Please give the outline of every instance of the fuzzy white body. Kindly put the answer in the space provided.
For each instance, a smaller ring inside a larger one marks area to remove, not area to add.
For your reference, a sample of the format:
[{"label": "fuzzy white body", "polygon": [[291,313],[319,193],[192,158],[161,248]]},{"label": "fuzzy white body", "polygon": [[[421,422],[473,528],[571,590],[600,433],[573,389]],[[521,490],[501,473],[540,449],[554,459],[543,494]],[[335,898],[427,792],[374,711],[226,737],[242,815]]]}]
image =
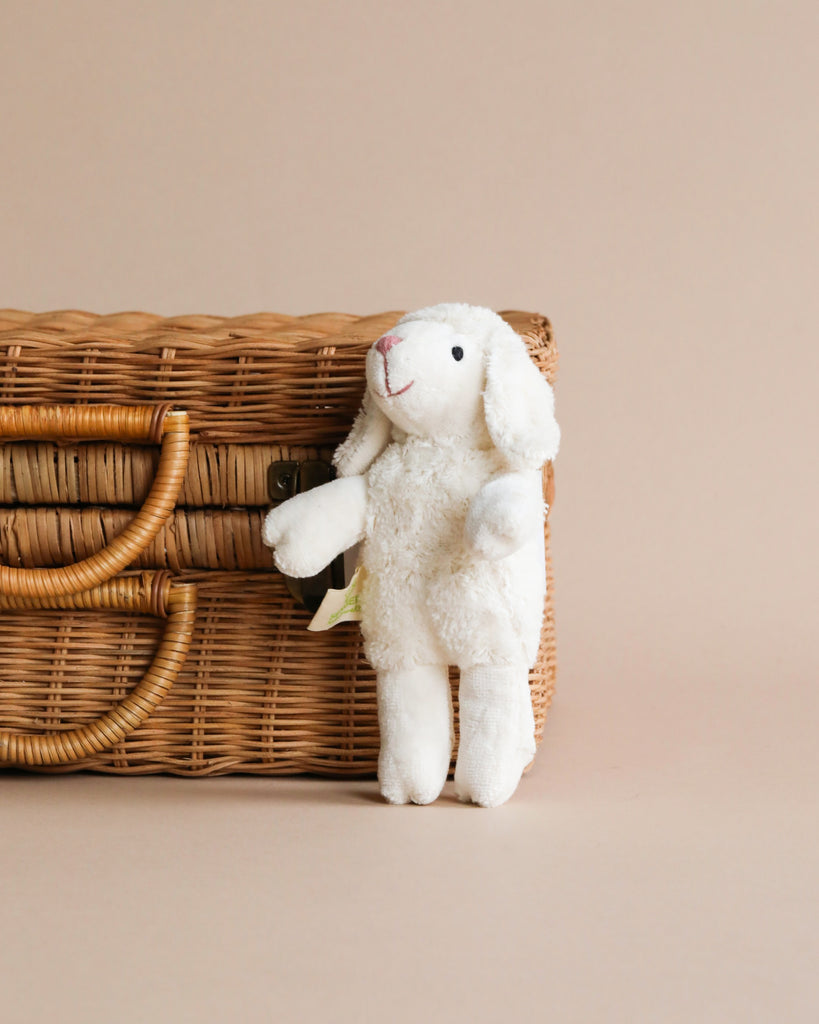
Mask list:
[{"label": "fuzzy white body", "polygon": [[483,308],[455,304],[433,307],[405,317],[368,352],[365,402],[348,438],[334,457],[341,479],[295,497],[268,513],[263,540],[274,549],[276,565],[289,576],[311,576],[354,543],[363,540],[362,628],[366,654],[377,672],[380,732],[379,778],[383,795],[392,803],[434,801],[445,783],[452,753],[452,716],[448,667],[460,667],[459,709],[460,739],[454,776],[459,798],[492,807],[509,799],[535,750],[533,716],[527,675],[538,648],[546,584],[545,577],[541,467],[556,454],[559,440],[551,390],[532,364],[522,340],[497,315]]},{"label": "fuzzy white body", "polygon": [[362,627],[368,660],[378,670],[433,664],[456,665],[461,668],[482,664],[532,665],[537,653],[545,592],[542,484],[537,470],[524,475],[530,509],[531,534],[518,550],[504,558],[491,560],[481,556],[468,541],[466,524],[471,502],[484,485],[505,471],[502,455],[495,448],[466,450],[454,443],[437,444],[424,439],[414,438],[388,446],[367,474],[367,516],[361,562],[367,571],[362,594]]}]

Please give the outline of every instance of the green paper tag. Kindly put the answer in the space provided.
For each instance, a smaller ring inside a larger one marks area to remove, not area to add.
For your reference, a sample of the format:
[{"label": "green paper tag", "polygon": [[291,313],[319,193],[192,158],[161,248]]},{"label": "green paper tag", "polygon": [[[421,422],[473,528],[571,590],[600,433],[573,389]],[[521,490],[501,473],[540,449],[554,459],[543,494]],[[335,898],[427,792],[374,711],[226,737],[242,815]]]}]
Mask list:
[{"label": "green paper tag", "polygon": [[348,621],[357,621],[361,619],[360,596],[365,570],[359,565],[353,574],[349,584],[344,590],[329,589],[310,623],[307,628],[312,631],[326,631],[341,622]]}]

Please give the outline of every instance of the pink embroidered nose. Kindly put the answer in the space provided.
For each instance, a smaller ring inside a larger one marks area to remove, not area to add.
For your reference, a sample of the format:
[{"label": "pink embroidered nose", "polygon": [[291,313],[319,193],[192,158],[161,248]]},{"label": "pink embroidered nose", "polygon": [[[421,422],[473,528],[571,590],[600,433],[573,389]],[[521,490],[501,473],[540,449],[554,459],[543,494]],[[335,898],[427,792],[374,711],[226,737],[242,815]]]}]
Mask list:
[{"label": "pink embroidered nose", "polygon": [[381,354],[385,356],[392,347],[402,341],[403,339],[394,335],[384,335],[376,342],[375,349]]}]

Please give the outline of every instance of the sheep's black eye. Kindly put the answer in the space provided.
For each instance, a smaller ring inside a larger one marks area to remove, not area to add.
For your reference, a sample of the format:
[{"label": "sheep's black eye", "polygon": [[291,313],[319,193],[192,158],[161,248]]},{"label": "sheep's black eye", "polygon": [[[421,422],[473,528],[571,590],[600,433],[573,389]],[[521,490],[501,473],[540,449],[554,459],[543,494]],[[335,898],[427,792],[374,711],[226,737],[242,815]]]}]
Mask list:
[{"label": "sheep's black eye", "polygon": [[463,349],[459,346],[452,347],[451,353],[453,357],[456,361],[460,361],[464,355]]}]

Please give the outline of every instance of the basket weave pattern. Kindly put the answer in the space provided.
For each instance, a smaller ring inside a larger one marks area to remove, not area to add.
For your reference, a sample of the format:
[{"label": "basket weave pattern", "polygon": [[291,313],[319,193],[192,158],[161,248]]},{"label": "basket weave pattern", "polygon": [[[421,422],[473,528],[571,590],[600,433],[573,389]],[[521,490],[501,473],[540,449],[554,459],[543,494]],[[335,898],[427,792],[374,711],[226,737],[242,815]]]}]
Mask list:
[{"label": "basket weave pattern", "polygon": [[[111,740],[110,747],[58,765],[60,741],[122,704],[146,676],[169,627],[150,606],[87,599],[42,599],[37,610],[8,599],[0,615],[0,735],[55,737],[47,758],[29,764],[49,772],[85,768],[117,773],[221,774],[226,772],[356,774],[374,772],[379,748],[374,675],[363,657],[358,624],[346,623],[320,634],[305,631],[311,615],[294,601],[261,541],[261,521],[268,506],[267,469],[271,462],[327,458],[349,429],[363,396],[365,352],[402,314],[394,312],[363,318],[339,313],[300,317],[265,314],[226,319],[198,315],[165,319],[140,312],[101,317],[78,311],[41,314],[0,310],[0,406],[105,405],[152,410],[168,404],[187,413],[191,444],[175,506],[116,578],[123,595],[145,578],[137,570],[172,570],[174,588],[196,588],[185,612],[191,621],[187,652],[166,692],[139,724]],[[0,565],[16,571],[72,565],[116,543],[150,496],[161,459],[156,437],[33,437],[22,434],[0,445]],[[539,659],[530,677],[537,736],[541,736],[555,681],[553,585],[546,524],[548,595]],[[540,369],[553,381],[558,358],[547,319],[534,313],[502,313],[525,338]]]}]

